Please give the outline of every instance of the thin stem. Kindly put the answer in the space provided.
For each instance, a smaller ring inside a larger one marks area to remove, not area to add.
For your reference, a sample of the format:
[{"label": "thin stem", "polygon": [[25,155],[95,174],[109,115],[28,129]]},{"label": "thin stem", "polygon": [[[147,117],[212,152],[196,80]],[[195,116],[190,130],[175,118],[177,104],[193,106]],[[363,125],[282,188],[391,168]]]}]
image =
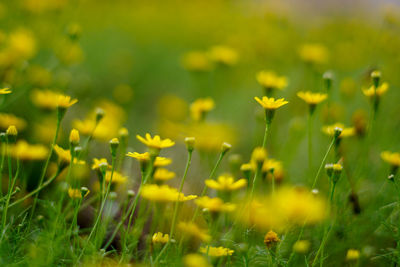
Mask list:
[{"label": "thin stem", "polygon": [[266,125],[264,134],[263,143],[262,147],[265,148],[266,148],[268,134],[270,127],[271,122],[270,124],[270,122],[266,122]]},{"label": "thin stem", "polygon": [[174,234],[176,223],[176,222],[178,215],[179,203],[180,205],[179,199],[179,195],[181,194],[188,171],[189,167],[190,167],[192,155],[192,151],[190,149],[188,152],[188,156],[185,168],[184,174],[181,181],[179,189],[178,199],[175,204],[173,216],[173,220],[172,220],[170,232],[169,237],[170,237],[167,243],[162,249],[155,259],[154,263],[157,264],[157,263],[159,259],[166,250],[168,247]]},{"label": "thin stem", "polygon": [[[4,164],[5,160],[6,149],[6,145],[3,143],[2,144],[2,154],[1,158],[0,171],[0,175],[2,175],[3,171]],[[2,184],[0,181],[0,196],[4,195],[3,194],[2,189]]]},{"label": "thin stem", "polygon": [[309,170],[311,174],[312,172],[312,131],[313,117],[311,112],[309,112],[308,121],[308,158]]},{"label": "thin stem", "polygon": [[311,188],[314,189],[315,189],[316,184],[318,180],[318,179],[323,167],[328,155],[332,148],[336,140],[336,139],[334,136],[323,158],[320,165],[317,173],[315,177]]},{"label": "thin stem", "polygon": [[[59,133],[61,122],[63,117],[65,113],[65,110],[63,111],[58,108],[57,111],[57,120],[56,131],[51,145],[49,154],[44,166],[41,177],[40,176],[38,187],[39,188],[41,187],[45,177],[49,163],[53,153],[55,144],[56,144]],[[37,191],[37,195],[36,193],[34,199],[29,222],[32,218],[36,208],[37,202],[39,195],[39,191]]]}]

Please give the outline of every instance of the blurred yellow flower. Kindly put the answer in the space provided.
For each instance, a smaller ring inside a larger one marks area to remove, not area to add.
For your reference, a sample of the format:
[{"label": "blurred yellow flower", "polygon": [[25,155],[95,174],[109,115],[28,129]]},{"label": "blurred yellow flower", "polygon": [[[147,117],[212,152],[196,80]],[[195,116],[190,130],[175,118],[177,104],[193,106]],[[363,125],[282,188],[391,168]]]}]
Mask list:
[{"label": "blurred yellow flower", "polygon": [[271,230],[264,236],[264,244],[268,247],[266,248],[270,248],[272,247],[277,243],[281,241],[278,236],[277,233]]},{"label": "blurred yellow flower", "polygon": [[132,100],[133,96],[133,90],[129,85],[125,84],[121,84],[117,86],[116,86],[113,91],[113,96],[119,103],[123,103],[124,104],[128,103]]},{"label": "blurred yellow flower", "polygon": [[[129,152],[125,155],[136,159],[140,162],[145,162],[150,161],[150,153],[148,152],[141,153],[133,152]],[[164,167],[171,164],[172,163],[172,159],[164,157],[157,156],[154,163],[154,167]]]},{"label": "blurred yellow flower", "polygon": [[299,240],[295,242],[293,246],[293,251],[300,254],[304,254],[308,252],[310,248],[311,244],[310,241],[306,240]]},{"label": "blurred yellow flower", "polygon": [[[127,182],[128,177],[123,175],[120,173],[116,171],[114,171],[112,178],[112,183],[119,184],[123,184]],[[106,175],[105,178],[106,182],[109,182],[111,179],[111,171],[107,170],[109,171],[106,171]]]},{"label": "blurred yellow flower", "polygon": [[156,181],[166,181],[172,179],[176,176],[175,172],[170,171],[164,168],[157,168],[153,176]]},{"label": "blurred yellow flower", "polygon": [[0,90],[0,95],[5,94],[9,94],[13,92],[8,88],[3,88],[1,89]]},{"label": "blurred yellow flower", "polygon": [[46,158],[48,154],[48,148],[42,145],[32,145],[23,140],[19,140],[15,145],[11,146],[11,154],[12,156],[21,160],[42,160]]},{"label": "blurred yellow flower", "polygon": [[346,261],[355,261],[359,259],[360,255],[360,251],[355,249],[349,249],[347,252],[346,257]]},{"label": "blurred yellow flower", "polygon": [[76,99],[71,99],[71,97],[66,95],[59,94],[56,102],[57,106],[57,107],[64,108],[68,108],[72,106],[73,105],[79,101]]},{"label": "blurred yellow flower", "polygon": [[297,96],[303,100],[308,104],[314,106],[320,103],[325,100],[328,96],[327,94],[321,93],[314,93],[310,91],[306,91],[306,92],[301,91],[297,93]]},{"label": "blurred yellow flower", "polygon": [[231,203],[224,203],[222,199],[215,197],[216,198],[211,198],[207,196],[204,196],[199,198],[194,202],[201,208],[209,210],[211,212],[231,212],[236,209],[236,205]]},{"label": "blurred yellow flower", "polygon": [[0,113],[0,128],[4,130],[8,128],[10,125],[14,125],[15,126],[21,131],[25,128],[27,124],[25,120],[21,118],[14,116],[16,115],[4,113]]},{"label": "blurred yellow flower", "polygon": [[257,97],[254,98],[263,108],[269,110],[273,110],[277,109],[282,106],[290,102],[284,100],[284,98],[278,99],[272,98],[274,97],[269,98],[265,96],[263,96],[262,99],[261,99]]},{"label": "blurred yellow flower", "polygon": [[256,169],[258,165],[263,164],[263,163],[267,158],[267,152],[265,148],[261,147],[257,147],[253,149],[251,157],[251,163],[254,167],[254,171]]},{"label": "blurred yellow flower", "polygon": [[197,226],[198,225],[192,222],[181,222],[178,224],[178,228],[185,236],[189,236],[197,239],[203,242],[208,242],[211,240],[211,236],[208,233],[208,231]]},{"label": "blurred yellow flower", "polygon": [[174,146],[175,142],[171,141],[170,139],[166,139],[162,140],[159,135],[156,135],[152,138],[150,134],[148,133],[146,133],[145,138],[141,137],[140,135],[136,135],[137,139],[148,147],[151,148],[159,149],[166,148]]},{"label": "blurred yellow flower", "polygon": [[215,62],[218,63],[229,66],[235,65],[237,62],[239,57],[237,51],[231,48],[226,46],[218,45],[219,46],[214,46],[209,50],[210,59]]},{"label": "blurred yellow flower", "polygon": [[41,108],[51,110],[55,110],[57,107],[66,108],[70,107],[78,101],[77,99],[71,99],[71,97],[66,95],[61,94],[51,90],[33,90],[31,95],[31,99],[34,105]]},{"label": "blurred yellow flower", "polygon": [[93,162],[92,167],[93,170],[99,169],[102,164],[106,164],[108,167],[108,163],[106,158],[96,159],[98,158],[93,158]]},{"label": "blurred yellow flower", "polygon": [[19,58],[20,59],[29,59],[33,57],[35,55],[36,51],[36,41],[32,33],[32,32],[29,31],[25,29],[20,29],[10,34],[8,41],[9,41],[8,47],[14,56]]},{"label": "blurred yellow flower", "polygon": [[156,232],[158,233],[154,233],[152,237],[152,243],[154,244],[161,243],[159,244],[164,244],[168,242],[169,240],[169,236],[168,234],[164,234],[160,232]]},{"label": "blurred yellow flower", "polygon": [[[71,154],[70,150],[64,149],[57,145],[54,145],[54,150],[56,153],[60,162],[67,164],[69,164],[71,161]],[[77,158],[74,158],[74,164],[78,164],[82,165],[85,164],[85,161],[81,160],[78,161]]]},{"label": "blurred yellow flower", "polygon": [[163,96],[159,99],[157,107],[158,107],[158,113],[161,119],[165,120],[169,120],[177,122],[182,121],[186,119],[188,114],[188,104],[185,100],[175,95],[169,94]]},{"label": "blurred yellow flower", "polygon": [[201,72],[211,71],[212,67],[213,67],[209,57],[207,53],[206,52],[198,51],[192,51],[183,55],[182,60],[182,64],[184,68],[190,71]]},{"label": "blurred yellow flower", "polygon": [[285,88],[288,84],[287,78],[284,76],[278,76],[275,72],[271,71],[264,70],[257,73],[256,78],[257,82],[263,87],[268,90],[277,89],[281,90]]},{"label": "blurred yellow flower", "polygon": [[308,63],[319,64],[323,64],[327,62],[329,58],[329,53],[326,47],[320,44],[314,43],[316,44],[305,44],[300,47],[299,52],[300,58],[304,61]]},{"label": "blurred yellow flower", "polygon": [[205,257],[199,254],[193,253],[189,254],[188,254],[183,257],[184,266],[187,267],[212,267],[212,266]]},{"label": "blurred yellow flower", "polygon": [[373,85],[366,89],[362,89],[364,95],[370,98],[375,96],[379,97],[386,93],[387,92],[389,88],[389,84],[385,82],[375,88],[375,86]]},{"label": "blurred yellow flower", "polygon": [[190,195],[186,196],[182,193],[179,193],[178,190],[167,185],[163,185],[159,186],[155,184],[147,184],[143,186],[141,196],[146,199],[157,202],[177,202],[175,201],[183,202],[197,198],[198,197],[194,195]]},{"label": "blurred yellow flower", "polygon": [[[80,199],[82,198],[82,190],[80,189],[69,188],[68,190],[68,194],[70,198]],[[86,197],[90,192],[90,190],[87,190],[85,194],[84,193],[83,197]]]},{"label": "blurred yellow flower", "polygon": [[396,152],[384,151],[381,154],[381,158],[386,162],[390,164],[391,166],[396,167],[400,167],[400,153]]},{"label": "blurred yellow flower", "polygon": [[229,175],[222,175],[217,178],[217,180],[209,179],[205,180],[205,183],[207,187],[220,191],[232,191],[237,190],[247,185],[247,180],[245,179],[240,179],[236,181],[235,182],[233,177]]},{"label": "blurred yellow flower", "polygon": [[210,246],[208,247],[201,247],[199,250],[200,252],[208,255],[214,257],[231,256],[234,252],[235,251],[228,248],[225,248],[221,246],[219,247],[214,247]]},{"label": "blurred yellow flower", "polygon": [[262,166],[262,172],[266,174],[267,175],[267,179],[271,180],[272,178],[273,177],[275,181],[279,182],[282,181],[282,180],[284,176],[284,172],[282,162],[271,158],[265,160]]},{"label": "blurred yellow flower", "polygon": [[326,134],[330,136],[334,136],[335,130],[335,128],[339,128],[343,130],[339,136],[339,138],[346,137],[354,136],[355,134],[355,128],[353,127],[345,127],[344,124],[340,123],[336,123],[334,124],[322,127],[322,131]]},{"label": "blurred yellow flower", "polygon": [[190,105],[190,110],[191,118],[195,121],[199,121],[204,120],[205,117],[207,113],[213,109],[214,109],[215,105],[214,100],[211,98],[200,98],[196,100]]}]

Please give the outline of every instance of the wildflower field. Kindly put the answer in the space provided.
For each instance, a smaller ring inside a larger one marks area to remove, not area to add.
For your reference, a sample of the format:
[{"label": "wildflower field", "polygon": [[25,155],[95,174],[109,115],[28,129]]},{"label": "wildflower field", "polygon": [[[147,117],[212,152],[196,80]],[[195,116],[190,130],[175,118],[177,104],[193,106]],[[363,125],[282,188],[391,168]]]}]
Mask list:
[{"label": "wildflower field", "polygon": [[0,266],[171,266],[175,267],[250,266],[400,266],[400,186],[398,170],[400,163],[400,5],[398,1],[337,1],[297,0],[272,1],[178,0],[160,1],[100,0],[3,0],[0,6]]}]

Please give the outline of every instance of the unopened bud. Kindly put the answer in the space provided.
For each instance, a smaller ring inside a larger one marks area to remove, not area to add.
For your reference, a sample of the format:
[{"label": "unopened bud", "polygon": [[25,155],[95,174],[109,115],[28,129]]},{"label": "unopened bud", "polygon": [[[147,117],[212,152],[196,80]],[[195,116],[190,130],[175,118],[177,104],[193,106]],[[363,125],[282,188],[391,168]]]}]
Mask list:
[{"label": "unopened bud", "polygon": [[195,137],[186,137],[185,140],[184,140],[188,151],[191,152],[194,150],[195,141]]},{"label": "unopened bud", "polygon": [[227,153],[232,147],[231,144],[224,142],[222,145],[221,149],[223,154]]},{"label": "unopened bud", "polygon": [[335,139],[339,138],[339,137],[341,134],[343,130],[343,129],[339,127],[335,127],[334,130],[334,137]]},{"label": "unopened bud", "polygon": [[96,108],[96,123],[100,122],[100,121],[105,115],[105,114],[104,110],[100,108]]},{"label": "unopened bud", "polygon": [[11,125],[11,127],[10,125],[6,131],[7,139],[9,143],[15,143],[16,141],[16,140],[18,133],[17,128],[13,125]]},{"label": "unopened bud", "polygon": [[79,131],[75,129],[72,129],[70,133],[69,140],[70,143],[72,147],[74,147],[78,145],[79,145],[80,139]]},{"label": "unopened bud", "polygon": [[381,76],[381,72],[377,70],[376,70],[372,72],[371,71],[371,76],[373,83],[373,84],[375,87],[376,89],[379,85]]},{"label": "unopened bud", "polygon": [[132,190],[128,190],[127,193],[128,197],[131,198],[135,196],[135,192]]},{"label": "unopened bud", "polygon": [[112,138],[114,139],[111,139],[109,143],[110,145],[110,150],[113,157],[115,157],[117,153],[117,151],[119,144],[119,140],[116,138]]},{"label": "unopened bud", "polygon": [[81,192],[82,198],[86,197],[90,192],[90,190],[86,187],[81,187]]}]

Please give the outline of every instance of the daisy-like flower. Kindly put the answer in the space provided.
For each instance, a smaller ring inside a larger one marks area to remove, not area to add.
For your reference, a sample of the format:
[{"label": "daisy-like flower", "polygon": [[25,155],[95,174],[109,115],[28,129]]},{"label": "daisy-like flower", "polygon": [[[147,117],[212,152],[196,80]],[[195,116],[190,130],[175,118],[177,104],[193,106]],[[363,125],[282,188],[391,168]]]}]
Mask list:
[{"label": "daisy-like flower", "polygon": [[[54,145],[54,150],[56,153],[58,157],[60,162],[67,164],[69,164],[71,161],[71,155],[70,150],[64,149],[61,147],[57,145]],[[74,162],[75,164],[79,164],[81,165],[85,164],[85,161],[79,160],[79,161],[75,158],[74,157]]]},{"label": "daisy-like flower", "polygon": [[77,99],[73,99],[69,96],[60,94],[57,99],[57,107],[66,109],[70,107],[79,101]]},{"label": "daisy-like flower", "polygon": [[85,192],[84,192],[80,189],[69,188],[68,190],[68,194],[70,198],[77,199],[81,199],[82,197],[86,197],[90,192],[90,190],[85,190]]},{"label": "daisy-like flower", "polygon": [[164,244],[168,242],[169,240],[169,236],[168,234],[164,234],[160,232],[155,233],[152,237],[152,243],[155,244]]},{"label": "daisy-like flower", "polygon": [[328,96],[327,94],[319,93],[314,93],[310,91],[305,91],[307,92],[301,91],[297,93],[297,96],[303,100],[310,106],[312,112],[314,110],[315,106],[325,100]]},{"label": "daisy-like flower", "polygon": [[202,247],[198,250],[202,253],[210,255],[208,256],[216,257],[231,256],[234,252],[235,251],[228,248],[225,248],[221,246],[219,247],[215,247],[209,246],[211,247]]},{"label": "daisy-like flower", "polygon": [[161,185],[161,186],[154,184],[147,184],[143,186],[141,196],[142,194],[142,197],[151,201],[160,202],[177,202],[175,201],[183,202],[191,200],[196,198],[198,197],[194,195],[190,195],[186,196],[182,193],[179,193],[178,190],[167,185]]},{"label": "daisy-like flower", "polygon": [[213,109],[214,109],[215,105],[214,100],[211,98],[200,98],[196,100],[190,105],[190,110],[191,118],[195,121],[203,121],[207,113]]},{"label": "daisy-like flower", "polygon": [[211,236],[209,235],[207,230],[203,229],[202,229],[192,222],[181,222],[178,224],[178,228],[186,235],[184,236],[189,236],[197,239],[203,242],[208,242],[211,240]]},{"label": "daisy-like flower", "polygon": [[195,202],[201,208],[209,210],[211,212],[231,212],[235,210],[236,206],[235,204],[229,203],[224,203],[222,199],[215,197],[217,198],[211,198],[207,196],[203,196],[203,197],[197,199]]},{"label": "daisy-like flower", "polygon": [[26,160],[24,161],[33,160],[42,160],[46,158],[48,154],[48,148],[42,145],[32,145],[23,140],[21,140],[11,147],[10,152],[12,156],[21,160]]},{"label": "daisy-like flower", "polygon": [[149,133],[146,133],[145,138],[144,138],[139,135],[136,136],[138,140],[147,146],[147,147],[151,149],[155,149],[159,150],[165,148],[171,147],[174,146],[175,142],[171,141],[170,139],[166,139],[162,140],[159,135],[155,135],[153,138]]},{"label": "daisy-like flower", "polygon": [[383,160],[391,165],[391,170],[392,174],[396,174],[397,171],[400,166],[400,153],[396,152],[384,151],[381,154],[381,156],[382,160]]},{"label": "daisy-like flower", "polygon": [[26,128],[27,123],[26,122],[24,119],[14,116],[16,115],[4,113],[0,113],[0,128],[6,130],[10,125],[14,125],[15,127],[21,131]]},{"label": "daisy-like flower", "polygon": [[153,176],[156,181],[166,181],[172,179],[176,176],[175,172],[169,171],[168,169],[162,168],[157,168]]},{"label": "daisy-like flower", "polygon": [[[150,161],[150,154],[149,152],[141,153],[133,152],[129,152],[125,155],[136,159],[140,162],[146,162]],[[154,165],[156,167],[163,167],[171,164],[172,162],[173,161],[169,158],[157,156],[155,160]]]},{"label": "daisy-like flower", "polygon": [[336,123],[334,124],[322,127],[322,131],[326,134],[330,136],[334,136],[335,132],[335,129],[338,128],[342,129],[341,133],[338,138],[348,137],[353,136],[355,135],[355,131],[354,127],[345,127],[344,124],[340,123]]},{"label": "daisy-like flower", "polygon": [[245,179],[240,179],[236,181],[235,182],[233,177],[228,175],[222,175],[217,178],[217,180],[209,179],[205,180],[205,183],[207,187],[220,191],[232,191],[237,190],[247,185],[247,180]]},{"label": "daisy-like flower", "polygon": [[285,105],[290,102],[284,100],[284,98],[278,99],[272,98],[274,97],[268,98],[270,97],[263,96],[262,99],[261,99],[257,97],[254,98],[264,109],[269,110],[275,110]]},{"label": "daisy-like flower", "polygon": [[380,97],[387,92],[389,88],[389,84],[386,82],[383,83],[377,87],[377,88],[373,85],[368,88],[366,88],[362,89],[364,95],[370,98],[372,98],[376,95],[378,97]]},{"label": "daisy-like flower", "polygon": [[0,90],[0,95],[9,94],[13,92],[8,88],[3,88],[1,89]]},{"label": "daisy-like flower", "polygon": [[269,93],[274,89],[283,90],[288,84],[287,78],[284,76],[279,76],[275,73],[276,72],[263,70],[257,73],[256,78],[257,82],[266,90],[267,94]]},{"label": "daisy-like flower", "polygon": [[104,164],[108,165],[107,159],[103,158],[100,159],[94,158],[93,159],[92,169],[95,170],[100,168],[102,164]]},{"label": "daisy-like flower", "polygon": [[[112,176],[112,183],[115,184],[123,184],[127,182],[128,177],[123,175],[120,173],[116,171],[115,170]],[[106,174],[105,179],[107,183],[111,180],[111,171],[106,171]]]},{"label": "daisy-like flower", "polygon": [[79,100],[75,99],[71,99],[71,97],[66,95],[61,94],[51,90],[34,90],[31,95],[31,99],[34,104],[40,108],[48,110],[54,110],[59,107],[65,109],[71,106],[77,102]]}]

